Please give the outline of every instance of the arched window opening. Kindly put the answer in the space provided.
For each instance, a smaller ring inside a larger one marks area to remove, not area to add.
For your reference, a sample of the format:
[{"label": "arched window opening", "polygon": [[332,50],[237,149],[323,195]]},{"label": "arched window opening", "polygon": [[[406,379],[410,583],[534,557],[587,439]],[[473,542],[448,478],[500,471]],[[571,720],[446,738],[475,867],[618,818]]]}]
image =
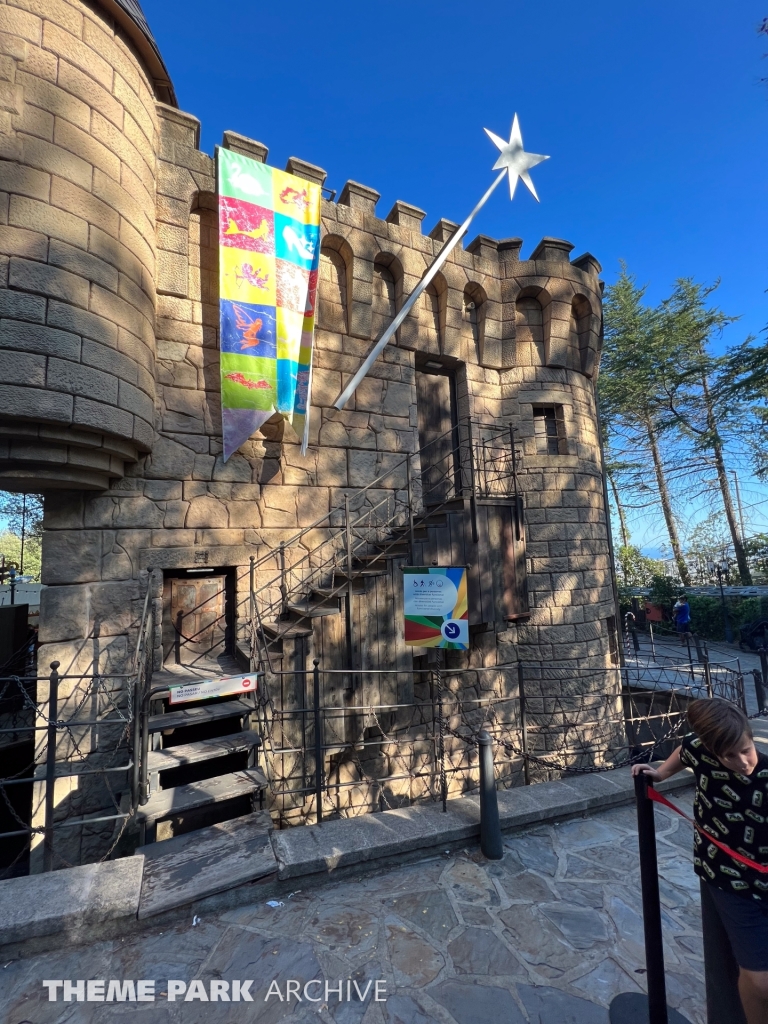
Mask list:
[{"label": "arched window opening", "polygon": [[464,337],[473,344],[477,358],[481,361],[484,337],[485,305],[486,296],[483,290],[479,285],[471,283],[465,287],[463,295],[462,320],[462,326]]},{"label": "arched window opening", "polygon": [[218,339],[219,311],[219,276],[218,201],[215,194],[204,192],[198,194],[192,204],[189,223],[188,264],[189,268],[188,298],[202,304],[202,322],[205,327],[214,329]]},{"label": "arched window opening", "polygon": [[319,272],[318,327],[337,333],[347,333],[347,294],[347,269],[345,260],[341,253],[325,243],[321,249]]},{"label": "arched window opening", "polygon": [[516,303],[516,314],[515,318],[517,353],[517,364],[523,366],[545,366],[543,309],[538,299],[534,296],[520,296]]},{"label": "arched window opening", "polygon": [[591,376],[593,372],[593,355],[590,348],[592,311],[589,301],[583,296],[575,296],[571,304],[570,330],[571,350],[577,355],[578,367],[586,375]]},{"label": "arched window opening", "polygon": [[378,338],[389,325],[398,311],[402,286],[402,273],[399,264],[395,258],[381,253],[374,262],[372,289],[372,331],[374,338]]}]

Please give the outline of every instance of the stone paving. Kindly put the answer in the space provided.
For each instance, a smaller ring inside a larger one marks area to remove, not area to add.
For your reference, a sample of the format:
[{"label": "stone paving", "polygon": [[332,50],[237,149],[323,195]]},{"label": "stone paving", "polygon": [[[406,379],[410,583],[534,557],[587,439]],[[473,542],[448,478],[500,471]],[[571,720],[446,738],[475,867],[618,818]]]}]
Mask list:
[{"label": "stone paving", "polygon": [[[503,861],[487,861],[477,848],[437,856],[371,876],[361,876],[304,889],[273,909],[261,901],[204,916],[203,921],[155,928],[126,937],[0,963],[0,1023],[5,1024],[117,1024],[130,1012],[140,1024],[224,1024],[322,1021],[337,1024],[608,1024],[608,1006],[615,995],[644,989],[644,952],[634,807],[628,806],[508,836]],[[691,868],[691,826],[666,810],[656,809],[669,1001],[695,1024],[705,1024],[703,962],[697,879]],[[43,979],[157,979],[155,1003],[63,1002],[48,1002]],[[188,994],[211,993],[210,982],[252,979],[251,1002],[167,1001],[168,978],[185,982]],[[313,979],[331,983],[327,1001],[323,984],[308,987],[308,994],[320,1002],[284,1000],[289,979],[304,985]],[[372,985],[365,1001],[346,1000],[348,978],[365,994],[367,981],[384,981],[376,1003]],[[675,802],[690,811],[692,789],[677,792]],[[274,979],[283,998],[267,997]],[[342,1001],[333,989],[342,978]]]}]

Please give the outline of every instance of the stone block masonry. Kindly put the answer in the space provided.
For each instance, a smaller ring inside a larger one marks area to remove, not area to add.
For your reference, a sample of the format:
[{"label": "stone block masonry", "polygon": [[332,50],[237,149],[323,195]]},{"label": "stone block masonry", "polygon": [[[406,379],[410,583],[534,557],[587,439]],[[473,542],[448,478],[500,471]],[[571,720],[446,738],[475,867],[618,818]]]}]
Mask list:
[{"label": "stone block masonry", "polygon": [[[430,231],[423,211],[401,200],[382,218],[375,188],[349,180],[324,207],[310,450],[303,459],[289,427],[274,419],[223,463],[219,374],[218,214],[214,158],[199,149],[200,123],[178,108],[147,33],[114,3],[0,1],[0,465],[0,487],[46,493],[40,665],[72,659],[98,622],[95,671],[127,672],[133,660],[138,608],[148,585],[156,611],[155,668],[163,660],[164,579],[205,567],[233,574],[227,614],[232,638],[246,639],[249,558],[276,553],[258,580],[275,575],[279,543],[344,503],[344,497],[392,469],[392,475],[365,499],[394,511],[408,500],[403,456],[413,454],[411,485],[417,503],[431,468],[419,452],[435,423],[471,419],[478,429],[514,429],[524,510],[522,541],[528,548],[516,571],[527,578],[527,606],[512,616],[487,613],[467,655],[451,655],[453,665],[554,662],[564,669],[608,666],[614,609],[594,389],[599,360],[602,316],[599,262],[588,254],[571,261],[571,243],[547,237],[523,260],[521,240],[480,237],[454,252],[343,412],[332,403],[455,227],[441,218]],[[393,619],[400,564],[390,562],[387,586],[372,585],[355,602],[356,648],[377,668],[411,664]],[[340,620],[313,625],[313,636],[293,656],[298,667],[319,653],[336,668],[347,650]],[[265,144],[226,131],[222,145],[261,162],[269,157]],[[294,156],[287,169],[322,185],[325,171]],[[286,554],[290,566],[322,539],[318,531]],[[297,570],[291,599],[303,599]],[[383,704],[398,695],[381,690],[376,693]],[[286,691],[280,700],[304,699]]]}]

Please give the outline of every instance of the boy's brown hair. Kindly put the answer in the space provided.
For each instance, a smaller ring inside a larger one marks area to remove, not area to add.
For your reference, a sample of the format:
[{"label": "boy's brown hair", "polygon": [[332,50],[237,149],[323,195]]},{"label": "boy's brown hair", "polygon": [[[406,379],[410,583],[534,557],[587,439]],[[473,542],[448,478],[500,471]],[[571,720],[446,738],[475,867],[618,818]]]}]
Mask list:
[{"label": "boy's brown hair", "polygon": [[717,757],[724,755],[735,748],[745,733],[752,739],[752,731],[749,721],[740,708],[725,700],[718,698],[693,700],[688,707],[687,714],[688,723],[707,749]]}]

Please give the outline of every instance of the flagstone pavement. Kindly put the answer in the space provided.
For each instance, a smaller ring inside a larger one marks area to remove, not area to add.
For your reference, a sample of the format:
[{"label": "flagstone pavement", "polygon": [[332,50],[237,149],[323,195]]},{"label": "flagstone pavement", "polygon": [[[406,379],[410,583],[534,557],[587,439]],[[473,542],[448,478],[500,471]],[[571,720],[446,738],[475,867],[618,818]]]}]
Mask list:
[{"label": "flagstone pavement", "polygon": [[[209,913],[197,924],[162,925],[115,939],[0,963],[0,1021],[4,1024],[119,1024],[129,1012],[136,1024],[224,1024],[322,1021],[338,1024],[607,1024],[609,1003],[616,994],[644,989],[644,952],[634,807],[627,806],[506,837],[502,861],[487,861],[476,847],[381,872],[308,887],[272,908],[262,900],[231,910]],[[691,826],[670,812],[656,808],[669,1003],[695,1024],[705,1024],[703,960],[697,878],[691,868]],[[49,1002],[43,979],[157,979],[155,1003],[62,1002]],[[252,1002],[167,1001],[167,979],[204,982],[195,992],[210,992],[210,980],[252,980]],[[304,984],[314,978],[331,983],[328,1001],[321,984],[307,990],[321,1002],[285,1000],[288,979]],[[365,1001],[346,1001],[346,979],[353,979],[364,994],[368,979],[386,982],[378,991],[387,1001],[374,1002],[372,986]],[[677,804],[690,811],[692,790],[676,793]],[[266,998],[274,979],[284,999]],[[342,1002],[333,989],[342,978]]]}]

